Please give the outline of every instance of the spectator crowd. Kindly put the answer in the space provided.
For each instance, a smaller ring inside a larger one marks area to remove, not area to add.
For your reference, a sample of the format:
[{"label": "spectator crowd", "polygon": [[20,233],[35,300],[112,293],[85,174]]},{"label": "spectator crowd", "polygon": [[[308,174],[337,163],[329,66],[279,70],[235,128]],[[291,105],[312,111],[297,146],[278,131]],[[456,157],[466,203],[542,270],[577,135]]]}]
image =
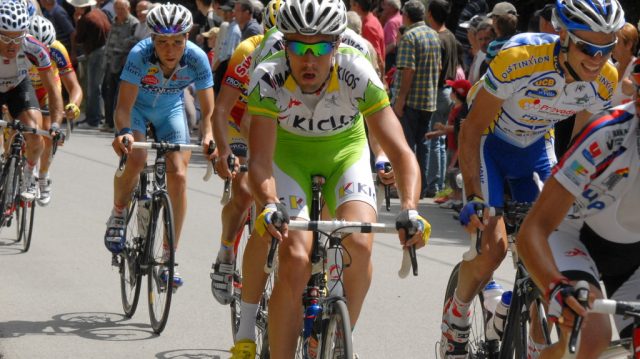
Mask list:
[{"label": "spectator crowd", "polygon": [[[395,112],[401,120],[407,142],[416,153],[422,174],[422,198],[433,198],[445,208],[455,208],[461,204],[457,159],[457,132],[467,113],[466,96],[473,84],[479,80],[504,43],[518,32],[556,32],[551,20],[554,0],[541,2],[478,0],[345,0],[349,13],[349,26],[367,40],[374,64],[387,86]],[[129,51],[135,44],[150,34],[145,24],[146,14],[159,3],[146,0],[38,0],[41,13],[54,24],[58,40],[68,48],[73,65],[78,68],[85,95],[83,116],[77,127],[114,132],[114,111],[120,77]],[[214,92],[219,93],[222,79],[232,54],[241,41],[263,32],[262,17],[266,0],[177,0],[192,11],[196,23],[189,38],[208,53],[214,80]],[[633,62],[638,51],[638,15],[629,2],[622,1],[628,23],[618,33],[618,42],[612,57],[619,75],[619,83],[612,105],[624,103],[631,98],[632,88],[629,78],[629,64]],[[186,110],[191,130],[197,131],[199,106],[191,88],[185,91]],[[556,150],[561,153],[568,141],[562,134],[571,132],[571,121],[561,121],[563,128],[557,128]]]}]

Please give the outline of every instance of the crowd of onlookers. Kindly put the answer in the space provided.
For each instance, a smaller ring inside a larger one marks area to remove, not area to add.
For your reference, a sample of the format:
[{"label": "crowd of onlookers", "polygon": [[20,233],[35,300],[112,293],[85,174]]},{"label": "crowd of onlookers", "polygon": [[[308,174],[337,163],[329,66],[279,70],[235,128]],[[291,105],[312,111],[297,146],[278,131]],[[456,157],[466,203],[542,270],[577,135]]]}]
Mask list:
[{"label": "crowd of onlookers", "polygon": [[[445,208],[456,207],[460,202],[456,184],[457,166],[456,136],[461,122],[467,114],[466,95],[471,87],[485,72],[490,61],[511,36],[522,31],[555,33],[551,18],[554,1],[535,2],[527,1],[498,2],[494,0],[351,0],[346,4],[349,9],[349,26],[369,42],[375,67],[387,85],[395,112],[402,122],[405,137],[417,156],[421,169],[423,186],[421,197],[433,198]],[[44,16],[53,22],[58,38],[69,50],[72,61],[79,66],[86,97],[83,121],[78,125],[82,128],[99,128],[105,131],[113,131],[113,120],[119,77],[130,48],[150,34],[144,25],[146,14],[156,4],[144,0],[39,0]],[[196,25],[189,36],[208,53],[214,77],[214,91],[218,93],[221,80],[233,51],[242,40],[263,32],[262,15],[266,0],[177,0],[192,11]],[[620,75],[620,82],[613,103],[618,105],[630,97],[631,85],[627,78],[628,65],[637,53],[638,28],[630,22],[618,34],[618,44],[612,56]],[[197,106],[190,90],[185,92],[187,116],[191,127],[196,130]],[[623,0],[628,21],[637,21],[637,13]],[[566,145],[561,137],[556,143],[560,152]],[[561,121],[562,126],[571,127],[571,121]],[[560,133],[568,130],[559,128]]]}]

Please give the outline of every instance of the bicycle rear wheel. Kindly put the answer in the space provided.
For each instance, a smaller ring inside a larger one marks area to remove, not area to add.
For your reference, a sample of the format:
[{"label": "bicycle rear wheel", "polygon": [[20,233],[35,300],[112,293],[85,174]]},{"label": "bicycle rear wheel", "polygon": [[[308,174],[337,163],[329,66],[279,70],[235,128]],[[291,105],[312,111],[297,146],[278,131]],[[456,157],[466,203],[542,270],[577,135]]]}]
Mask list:
[{"label": "bicycle rear wheel", "polygon": [[19,198],[16,201],[16,217],[18,225],[18,241],[22,241],[23,247],[23,252],[27,252],[30,248],[33,231],[33,224],[35,213],[36,204],[35,201],[24,201]]},{"label": "bicycle rear wheel", "polygon": [[126,221],[127,225],[125,234],[127,239],[125,243],[125,248],[119,255],[120,259],[119,266],[121,294],[122,306],[126,317],[131,318],[136,310],[140,295],[142,274],[139,264],[139,255],[141,252],[141,246],[143,239],[138,229],[137,214],[137,198],[135,194],[128,205]]},{"label": "bicycle rear wheel", "polygon": [[152,212],[152,220],[148,242],[148,262],[149,266],[148,285],[148,299],[150,318],[152,327],[155,333],[160,334],[166,325],[168,318],[173,290],[174,260],[174,239],[175,237],[171,205],[167,192],[153,195]]},{"label": "bicycle rear wheel", "polygon": [[352,335],[348,310],[345,301],[340,298],[336,298],[328,305],[329,319],[323,319],[324,324],[323,329],[321,352],[320,358],[325,359],[340,359],[353,358]]},{"label": "bicycle rear wheel", "polygon": [[[470,319],[471,323],[468,342],[468,350],[470,358],[489,358],[493,359],[498,357],[499,343],[497,340],[486,340],[485,333],[485,326],[487,314],[484,305],[484,299],[481,291],[474,298],[470,306],[472,314]],[[445,305],[451,297],[452,298],[458,283],[459,272],[461,263],[459,263],[453,268],[448,282],[443,305]]]}]

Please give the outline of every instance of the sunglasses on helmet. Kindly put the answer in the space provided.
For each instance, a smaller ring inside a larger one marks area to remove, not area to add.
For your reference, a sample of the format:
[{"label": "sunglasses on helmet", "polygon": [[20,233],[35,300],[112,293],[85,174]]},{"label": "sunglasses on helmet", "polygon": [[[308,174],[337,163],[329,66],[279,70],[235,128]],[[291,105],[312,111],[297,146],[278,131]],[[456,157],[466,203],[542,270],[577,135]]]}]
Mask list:
[{"label": "sunglasses on helmet", "polygon": [[591,43],[580,38],[574,34],[570,32],[568,32],[569,37],[576,46],[576,48],[586,55],[591,57],[595,57],[599,55],[604,57],[609,55],[613,50],[617,42],[617,39],[610,43],[605,45],[599,45]]},{"label": "sunglasses on helmet", "polygon": [[298,41],[285,40],[285,45],[288,51],[290,51],[297,56],[304,56],[309,50],[316,57],[323,56],[329,54],[334,48],[337,42],[332,42],[324,41],[310,44]]}]

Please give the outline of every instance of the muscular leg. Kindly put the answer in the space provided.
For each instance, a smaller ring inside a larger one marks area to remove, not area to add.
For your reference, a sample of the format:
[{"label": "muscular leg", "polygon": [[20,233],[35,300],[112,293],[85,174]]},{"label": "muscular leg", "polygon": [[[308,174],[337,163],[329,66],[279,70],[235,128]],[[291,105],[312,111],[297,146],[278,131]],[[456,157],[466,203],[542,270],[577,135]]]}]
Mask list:
[{"label": "muscular leg", "polygon": [[[26,143],[27,143],[25,154],[29,164],[34,166],[36,164],[44,149],[43,141],[41,136],[33,134],[25,134]],[[42,121],[42,116],[40,111],[32,109],[29,109],[22,112],[18,117],[23,124],[27,126],[36,128]]]},{"label": "muscular leg", "polygon": [[[114,176],[114,206],[121,209],[127,206],[131,198],[131,194],[139,179],[139,175],[146,163],[146,159],[147,155],[146,150],[140,149],[134,149],[128,156],[127,162],[123,173],[120,177]],[[134,130],[134,137],[135,141],[144,141],[144,136],[140,133]]]},{"label": "muscular leg", "polygon": [[456,292],[458,299],[465,303],[469,303],[480,290],[483,285],[490,279],[494,271],[500,264],[506,254],[507,247],[506,232],[503,219],[500,217],[492,217],[485,229],[482,240],[482,253],[471,261],[463,261],[461,265]]},{"label": "muscular leg", "polygon": [[[233,181],[231,201],[223,207],[221,216],[222,226],[221,243],[225,246],[232,247],[236,239],[238,233],[242,228],[246,220],[247,210],[250,206],[252,201],[252,197],[248,187],[246,173],[238,173]],[[231,262],[234,258],[224,258],[222,257],[232,256],[233,251],[229,250],[228,253],[219,252],[218,257],[221,261],[227,263]],[[243,157],[242,163],[246,162]]]},{"label": "muscular leg", "polygon": [[[47,137],[43,137],[44,145],[44,149],[40,158],[40,166],[39,171],[41,175],[47,174],[50,166],[52,149],[52,142],[51,138]],[[51,120],[49,115],[44,116],[43,114],[42,118],[43,122],[42,125],[42,129],[49,130],[50,126],[50,122]]]},{"label": "muscular leg", "polygon": [[[350,267],[344,269],[343,275],[345,290],[345,294],[348,299],[347,303],[352,327],[356,324],[372,279],[372,269],[371,256],[373,241],[373,234],[355,233],[345,239],[343,246],[351,255]],[[375,222],[377,217],[375,211],[369,204],[359,201],[350,201],[341,205],[337,210],[337,218],[349,221]],[[349,261],[349,258],[345,258],[342,263]]]},{"label": "muscular leg", "polygon": [[311,232],[289,231],[289,237],[284,239],[279,248],[279,265],[278,274],[269,305],[269,339],[272,359],[289,359],[294,357],[297,340],[302,325],[301,296],[310,276],[310,264],[309,255],[311,248]]},{"label": "muscular leg", "polygon": [[172,207],[174,219],[175,239],[174,247],[177,248],[180,238],[181,231],[186,213],[187,203],[187,196],[186,192],[187,188],[186,181],[186,177],[187,169],[191,154],[191,152],[172,152],[167,154],[167,190],[172,203]]}]

